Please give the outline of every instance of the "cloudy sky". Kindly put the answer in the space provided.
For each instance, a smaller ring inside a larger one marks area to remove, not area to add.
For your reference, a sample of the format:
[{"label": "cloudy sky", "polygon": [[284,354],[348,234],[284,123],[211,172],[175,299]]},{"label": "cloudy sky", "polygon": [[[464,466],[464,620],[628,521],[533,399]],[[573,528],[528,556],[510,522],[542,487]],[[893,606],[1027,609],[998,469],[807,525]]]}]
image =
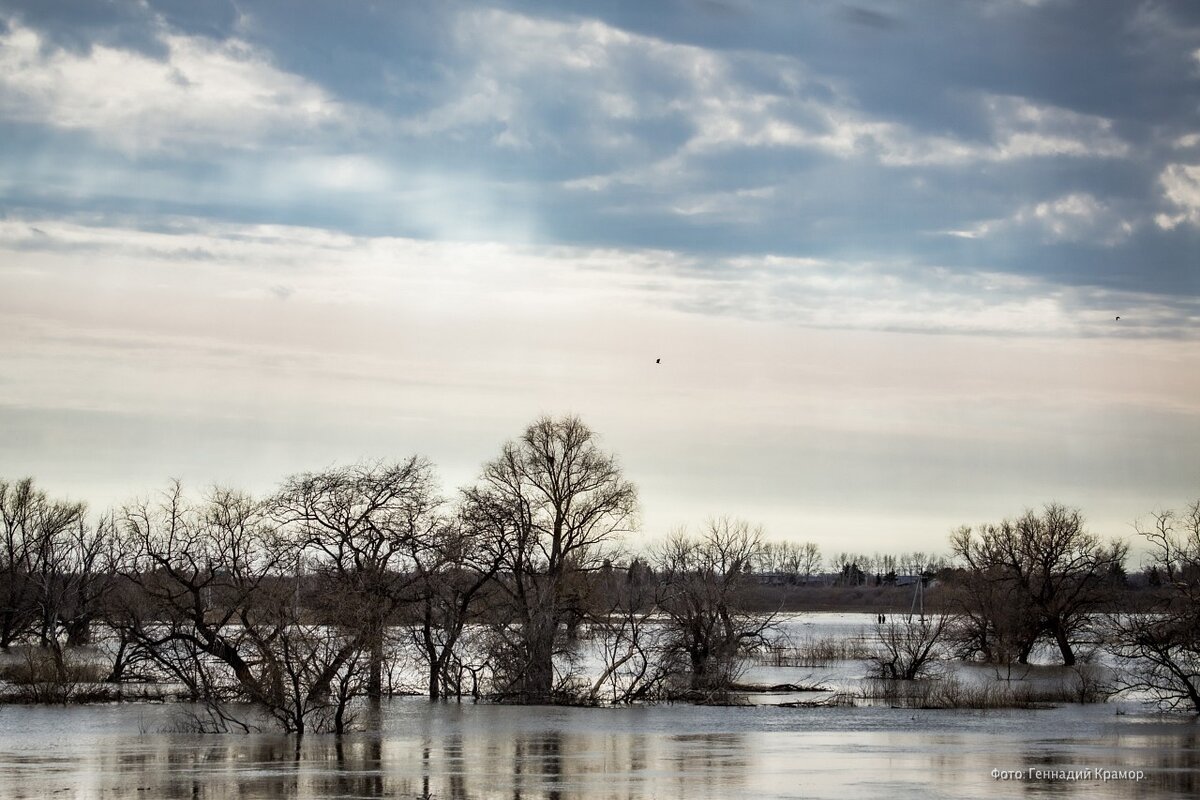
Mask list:
[{"label": "cloudy sky", "polygon": [[1168,1],[1026,0],[811,3],[693,0],[568,3],[0,0],[0,477],[36,476],[45,489],[104,505],[154,491],[173,475],[197,487],[219,482],[266,493],[286,474],[357,460],[427,454],[451,491],[539,413],[580,413],[641,488],[643,537],[717,513],[763,522],[771,536],[817,540],[827,551],[943,549],[951,526],[995,520],[1054,499],[1083,508],[1095,532],[1126,537],[1138,516],[1200,495],[1200,4]]}]

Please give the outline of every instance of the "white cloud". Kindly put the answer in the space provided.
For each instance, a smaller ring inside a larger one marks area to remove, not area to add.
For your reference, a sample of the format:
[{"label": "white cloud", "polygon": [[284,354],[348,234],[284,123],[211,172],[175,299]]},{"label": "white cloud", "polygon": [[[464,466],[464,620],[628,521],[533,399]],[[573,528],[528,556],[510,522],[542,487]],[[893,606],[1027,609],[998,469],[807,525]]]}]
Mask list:
[{"label": "white cloud", "polygon": [[1040,202],[1019,212],[1015,221],[1040,226],[1050,241],[1097,242],[1108,245],[1114,245],[1126,239],[1133,231],[1133,225],[1129,221],[1120,219],[1107,204],[1086,193],[1073,193],[1048,201]]},{"label": "white cloud", "polygon": [[168,53],[162,61],[139,53],[96,44],[84,54],[54,47],[35,31],[9,19],[7,32],[0,36],[0,114],[9,119],[47,124],[62,128],[89,131],[106,144],[125,150],[178,150],[197,145],[243,148],[310,135],[316,130],[344,123],[348,111],[321,89],[298,76],[280,70],[241,40],[218,41],[163,32],[160,37]]},{"label": "white cloud", "polygon": [[1184,223],[1200,226],[1200,165],[1169,164],[1159,176],[1159,182],[1162,187],[1164,198],[1177,209],[1176,214],[1162,213],[1156,216],[1156,222],[1161,228],[1172,229]]},{"label": "white cloud", "polygon": [[1034,231],[1044,243],[1068,242],[1114,246],[1126,240],[1135,230],[1136,224],[1123,216],[1109,204],[1088,193],[1071,193],[1051,199],[1024,205],[1008,217],[981,221],[962,229],[940,231],[941,234],[960,238],[977,239],[998,235],[1003,235],[1022,230]]},{"label": "white cloud", "polygon": [[[686,182],[695,158],[716,152],[744,148],[813,150],[838,159],[871,159],[888,166],[963,165],[1046,157],[1115,158],[1126,156],[1130,148],[1114,131],[1110,120],[1012,96],[982,95],[975,100],[987,124],[987,135],[979,140],[932,134],[862,111],[856,98],[835,80],[815,74],[797,58],[742,51],[713,51],[622,31],[594,20],[562,22],[491,10],[464,13],[457,22],[458,45],[469,63],[449,97],[439,108],[404,121],[403,127],[409,134],[455,136],[483,130],[497,146],[572,149],[586,143],[594,152],[620,154],[629,166],[565,181],[565,187],[596,192],[621,183],[662,187]],[[630,131],[631,123],[658,120],[680,122],[685,135],[662,152]],[[558,141],[553,127],[539,124],[547,103],[568,108],[588,122],[570,131],[571,141]],[[743,74],[766,76],[768,80],[751,84]]]},{"label": "white cloud", "polygon": [[[1155,455],[1137,490],[1158,492],[1183,480],[1161,451],[1190,453],[1191,426],[1144,436],[1147,414],[1198,414],[1195,341],[1162,341],[1156,335],[1194,331],[1196,326],[1153,297],[1068,289],[1041,280],[908,265],[769,257],[700,262],[673,252],[475,244],[359,237],[302,227],[218,224],[188,219],[159,220],[156,229],[11,215],[0,221],[0,337],[1,423],[29,433],[0,442],[4,459],[54,484],[84,463],[126,492],[146,491],[168,473],[202,484],[215,479],[269,490],[280,475],[342,461],[423,451],[441,466],[448,488],[471,481],[499,444],[539,412],[578,412],[601,431],[646,494],[645,523],[653,531],[724,508],[777,519],[782,533],[818,523],[810,507],[826,503],[878,508],[878,530],[894,533],[896,509],[880,496],[903,495],[897,504],[928,502],[930,486],[944,487],[946,503],[997,497],[997,475],[1013,487],[1006,503],[1060,486],[1047,481],[1151,441]],[[1030,472],[1027,453],[1037,448],[1071,456]],[[1095,492],[1127,484],[1120,473]],[[71,488],[91,498],[92,485]]]},{"label": "white cloud", "polygon": [[890,126],[885,129],[880,156],[882,163],[898,165],[955,165],[982,162],[1002,162],[1041,157],[1119,158],[1128,155],[1130,146],[1113,133],[1111,121],[1101,117],[1082,114],[1058,107],[1034,103],[1025,98],[989,95],[983,98],[982,103],[991,127],[991,142],[969,142],[948,137],[918,135],[900,126]]},{"label": "white cloud", "polygon": [[[46,314],[73,285],[97,282],[125,288],[120,303],[136,318],[178,305],[178,322],[192,320],[203,330],[205,310],[231,303],[263,311],[248,324],[256,330],[284,305],[288,314],[318,313],[395,315],[398,319],[446,317],[440,324],[487,324],[519,332],[553,323],[559,308],[572,318],[600,320],[617,308],[653,314],[663,307],[699,314],[765,320],[812,328],[1044,335],[1112,334],[1107,309],[1120,306],[1131,320],[1121,333],[1174,335],[1188,328],[1187,320],[1152,298],[1059,286],[1041,280],[902,263],[763,257],[697,260],[671,251],[540,247],[361,237],[292,226],[214,224],[182,219],[156,232],[59,220],[9,218],[0,222],[0,252],[9,266],[0,270],[1,308],[16,314]],[[1025,221],[1055,235],[1074,235],[1103,218],[1104,208],[1088,197],[1071,195],[1024,209]],[[220,329],[229,342],[243,341],[248,332],[233,325]]]}]

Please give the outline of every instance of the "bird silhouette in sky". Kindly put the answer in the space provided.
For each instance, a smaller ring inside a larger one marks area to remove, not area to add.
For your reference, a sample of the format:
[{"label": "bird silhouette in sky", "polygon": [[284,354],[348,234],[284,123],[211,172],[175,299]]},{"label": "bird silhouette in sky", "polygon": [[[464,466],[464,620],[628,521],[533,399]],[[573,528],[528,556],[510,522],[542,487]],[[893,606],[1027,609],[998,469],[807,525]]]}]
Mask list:
[{"label": "bird silhouette in sky", "polygon": [[659,364],[661,363],[661,358],[656,358],[655,364]]},{"label": "bird silhouette in sky", "polygon": [[1120,321],[1121,317],[1119,315],[1115,317],[1115,321]]}]

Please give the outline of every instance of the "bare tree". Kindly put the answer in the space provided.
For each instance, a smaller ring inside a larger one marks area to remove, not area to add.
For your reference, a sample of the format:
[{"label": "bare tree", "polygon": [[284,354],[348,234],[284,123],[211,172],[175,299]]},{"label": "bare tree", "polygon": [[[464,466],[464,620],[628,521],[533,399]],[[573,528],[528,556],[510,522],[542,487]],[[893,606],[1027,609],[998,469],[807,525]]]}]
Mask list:
[{"label": "bare tree", "polygon": [[866,555],[842,551],[838,553],[834,558],[832,565],[838,576],[835,581],[841,586],[859,586],[865,583],[866,579],[865,569],[870,557]]},{"label": "bare tree", "polygon": [[1120,679],[1123,688],[1144,691],[1168,708],[1185,708],[1200,714],[1200,500],[1196,500],[1182,514],[1169,510],[1156,513],[1150,526],[1138,525],[1138,532],[1149,544],[1150,565],[1160,574],[1160,586],[1152,590],[1153,600],[1148,608],[1137,612],[1110,616],[1110,648],[1124,666]]},{"label": "bare tree", "polygon": [[910,553],[903,553],[898,557],[897,564],[901,574],[926,578],[930,577],[939,570],[946,566],[943,558],[937,554],[915,551]]},{"label": "bare tree", "polygon": [[416,601],[420,593],[410,555],[431,541],[440,523],[438,514],[441,504],[432,467],[425,459],[416,456],[394,464],[365,464],[294,476],[286,480],[271,504],[271,514],[306,551],[311,566],[326,588],[323,615],[328,624],[359,628],[369,645],[368,696],[375,698],[382,696],[385,634],[389,620],[400,607]]},{"label": "bare tree", "polygon": [[[999,587],[999,597],[1031,620],[1038,637],[1046,636],[1058,647],[1064,665],[1074,665],[1076,658],[1074,647],[1089,628],[1095,615],[1114,595],[1113,573],[1122,566],[1128,547],[1120,542],[1105,543],[1084,530],[1081,512],[1058,504],[1048,504],[1040,515],[1030,510],[1016,520],[982,526],[976,531],[964,526],[952,536],[952,550],[966,567],[965,577],[968,582],[988,582]],[[1023,663],[1028,658],[1032,643],[1026,638],[1017,659]]]},{"label": "bare tree", "polygon": [[228,702],[248,702],[285,731],[301,734],[345,725],[344,708],[351,695],[345,690],[359,670],[364,636],[345,637],[329,626],[306,624],[296,601],[294,569],[298,561],[296,544],[283,536],[267,516],[264,505],[241,493],[216,489],[200,505],[189,504],[176,482],[157,505],[142,501],[122,512],[123,577],[135,591],[117,592],[115,599],[131,602],[128,608],[116,609],[110,619],[165,673],[189,686],[195,698],[206,702],[215,723],[247,728],[252,725],[228,712]]},{"label": "bare tree", "polygon": [[564,626],[578,616],[575,576],[600,568],[605,546],[633,525],[637,490],[624,478],[615,457],[597,447],[595,434],[578,417],[540,418],[529,426],[519,440],[505,444],[499,457],[486,465],[478,485],[465,491],[464,499],[474,517],[491,528],[490,538],[500,546],[502,570],[497,583],[507,599],[508,618],[495,628],[495,640],[505,652],[496,655],[502,692],[527,702],[547,702],[554,699],[555,677],[554,658]]},{"label": "bare tree", "polygon": [[749,612],[744,606],[744,595],[751,579],[748,569],[762,554],[762,530],[746,522],[723,517],[709,521],[700,535],[694,539],[682,531],[676,532],[654,553],[654,564],[661,580],[658,607],[665,617],[670,639],[669,652],[682,661],[688,676],[689,689],[694,692],[725,691],[733,684],[743,656],[762,644],[773,623],[773,616]]},{"label": "bare tree", "polygon": [[819,573],[822,568],[822,557],[819,546],[815,542],[808,541],[801,543],[797,566],[799,571],[804,577],[804,584],[809,583],[813,575]]},{"label": "bare tree", "polygon": [[903,619],[894,614],[889,621],[878,623],[875,632],[877,645],[874,658],[876,670],[881,678],[901,680],[914,680],[927,673],[931,664],[940,657],[940,648],[947,629],[947,617],[940,614]]},{"label": "bare tree", "polygon": [[768,572],[788,574],[793,582],[808,582],[812,574],[819,571],[822,562],[819,546],[813,542],[799,542],[788,540],[767,542],[763,545],[759,568]]},{"label": "bare tree", "polygon": [[469,505],[437,530],[430,541],[417,544],[411,556],[419,583],[418,610],[420,621],[413,631],[418,650],[427,669],[427,693],[432,701],[452,694],[460,697],[464,689],[462,681],[467,670],[460,647],[464,632],[478,604],[501,565],[500,548],[490,537],[493,533],[486,520],[473,518]]},{"label": "bare tree", "polygon": [[958,569],[949,573],[946,604],[954,619],[948,633],[957,655],[965,659],[979,657],[986,662],[1001,664],[1026,663],[1043,632],[1037,611],[1019,585],[1010,579],[1002,567],[992,566],[984,570]]},{"label": "bare tree", "polygon": [[84,524],[85,504],[53,500],[35,487],[31,477],[15,482],[0,481],[0,599],[0,648],[6,649],[23,638],[35,633],[41,645],[46,646],[56,639],[57,607],[51,609],[47,592],[57,595],[58,589],[49,575],[60,575],[72,568],[65,546],[73,530]]},{"label": "bare tree", "polygon": [[598,647],[602,668],[583,695],[586,702],[620,704],[659,696],[671,671],[671,656],[668,646],[670,638],[656,622],[658,587],[656,577],[635,559],[627,568],[606,567],[597,574],[589,625],[592,640]]},{"label": "bare tree", "polygon": [[51,648],[61,662],[62,636],[68,648],[89,643],[92,623],[101,612],[103,599],[112,586],[111,573],[114,561],[115,522],[112,514],[101,515],[94,523],[87,520],[81,514],[69,528],[47,533],[38,544],[33,574],[40,616],[39,639],[43,646]]}]

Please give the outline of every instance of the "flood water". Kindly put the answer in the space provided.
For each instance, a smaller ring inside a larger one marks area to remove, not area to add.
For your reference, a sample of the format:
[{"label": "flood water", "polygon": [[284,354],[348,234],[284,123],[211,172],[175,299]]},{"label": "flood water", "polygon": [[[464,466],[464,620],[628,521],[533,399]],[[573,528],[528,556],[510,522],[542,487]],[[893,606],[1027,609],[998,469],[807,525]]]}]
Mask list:
[{"label": "flood water", "polygon": [[[279,735],[203,735],[178,732],[179,705],[146,704],[58,707],[0,706],[0,798],[208,798],[224,800],[279,797],[554,798],[940,798],[1042,796],[1091,798],[1200,796],[1200,725],[1190,716],[1152,714],[1136,703],[1123,702],[1033,710],[927,711],[887,708],[700,707],[674,704],[626,708],[521,707],[438,703],[403,697],[362,712],[363,732],[342,737],[310,736],[301,742]],[[1102,771],[1141,774],[1140,780],[1120,776],[1105,780]],[[1038,777],[1032,771],[1075,774]],[[993,777],[993,771],[1009,773],[1007,781]]]},{"label": "flood water", "polygon": [[[908,797],[946,798],[1036,795],[1091,797],[1195,797],[1200,791],[1200,728],[1190,720],[1118,711],[1111,705],[1016,711],[912,711],[883,708],[727,708],[676,706],[599,709],[440,704],[409,698],[383,704],[378,713],[378,731],[336,739],[313,735],[302,742],[276,735],[207,735],[168,733],[176,707],[132,704],[95,707],[7,707],[0,711],[0,797],[256,798],[295,797],[565,798]],[[1032,770],[1093,770],[1092,778],[1038,780],[1028,774]],[[1101,780],[1099,770],[1143,772],[1142,780]],[[991,777],[994,769],[1026,772],[1024,778],[1005,781]]]}]

